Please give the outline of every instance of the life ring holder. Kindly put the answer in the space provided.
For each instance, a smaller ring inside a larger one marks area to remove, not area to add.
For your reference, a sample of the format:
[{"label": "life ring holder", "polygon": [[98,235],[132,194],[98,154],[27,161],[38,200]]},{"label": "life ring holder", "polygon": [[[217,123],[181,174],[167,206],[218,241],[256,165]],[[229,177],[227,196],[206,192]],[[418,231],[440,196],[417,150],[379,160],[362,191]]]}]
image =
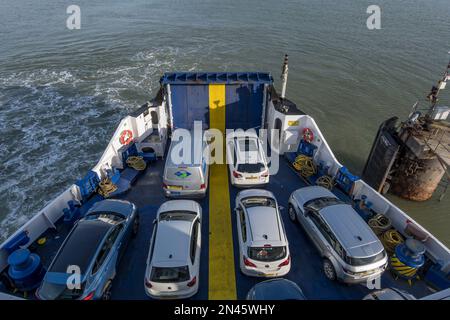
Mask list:
[{"label": "life ring holder", "polygon": [[302,132],[303,140],[309,143],[311,143],[314,139],[314,134],[312,130],[309,128],[307,127],[302,130]]},{"label": "life ring holder", "polygon": [[121,132],[119,140],[122,145],[126,145],[133,141],[133,134],[131,130],[126,129]]}]

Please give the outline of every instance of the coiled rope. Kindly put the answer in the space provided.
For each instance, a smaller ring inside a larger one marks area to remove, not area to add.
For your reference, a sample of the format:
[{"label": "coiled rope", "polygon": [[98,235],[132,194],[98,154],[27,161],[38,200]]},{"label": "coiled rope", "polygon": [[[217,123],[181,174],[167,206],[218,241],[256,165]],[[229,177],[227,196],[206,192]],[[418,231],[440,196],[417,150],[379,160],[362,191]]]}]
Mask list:
[{"label": "coiled rope", "polygon": [[393,254],[395,250],[396,246],[404,242],[404,240],[402,236],[399,232],[394,229],[390,229],[390,230],[385,231],[380,238],[381,241],[386,250],[389,254]]},{"label": "coiled rope", "polygon": [[126,162],[128,166],[133,168],[136,170],[141,171],[145,170],[146,166],[146,162],[143,159],[143,157],[137,156],[131,156],[127,158]]},{"label": "coiled rope", "polygon": [[109,178],[105,178],[101,180],[99,184],[98,193],[99,194],[106,198],[109,197],[110,194],[117,190],[117,186],[114,184],[112,182]]},{"label": "coiled rope", "polygon": [[320,177],[316,180],[316,185],[321,186],[330,190],[334,187],[334,181],[332,177],[328,175],[324,175]]},{"label": "coiled rope", "polygon": [[317,173],[316,167],[311,157],[304,155],[298,155],[293,163],[293,167],[298,171],[299,171],[302,176],[306,178],[311,176]]},{"label": "coiled rope", "polygon": [[367,222],[376,235],[380,236],[382,233],[391,228],[391,222],[389,218],[381,214],[377,214]]}]

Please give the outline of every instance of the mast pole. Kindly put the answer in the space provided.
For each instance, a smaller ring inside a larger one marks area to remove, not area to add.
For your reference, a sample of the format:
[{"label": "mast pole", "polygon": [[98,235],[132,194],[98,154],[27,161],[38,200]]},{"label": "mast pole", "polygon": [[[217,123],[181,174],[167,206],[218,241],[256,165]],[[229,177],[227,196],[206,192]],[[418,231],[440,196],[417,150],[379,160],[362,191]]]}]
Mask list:
[{"label": "mast pole", "polygon": [[285,54],[284,61],[282,69],[281,77],[282,83],[281,95],[281,99],[284,99],[285,97],[287,84],[288,72],[288,56],[289,55]]}]

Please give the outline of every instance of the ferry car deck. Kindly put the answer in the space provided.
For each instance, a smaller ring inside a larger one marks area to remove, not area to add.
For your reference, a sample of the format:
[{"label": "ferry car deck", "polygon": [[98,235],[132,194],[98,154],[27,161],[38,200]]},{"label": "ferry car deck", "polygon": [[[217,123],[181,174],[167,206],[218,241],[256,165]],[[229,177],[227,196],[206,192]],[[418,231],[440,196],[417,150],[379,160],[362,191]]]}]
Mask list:
[{"label": "ferry car deck", "polygon": [[[82,217],[93,204],[105,198],[97,193],[99,181],[107,175],[118,187],[108,198],[128,200],[137,206],[140,216],[140,227],[137,237],[129,242],[112,284],[112,299],[149,299],[144,290],[144,276],[154,220],[159,206],[167,200],[162,189],[164,165],[172,131],[177,128],[194,129],[194,121],[201,121],[204,129],[216,128],[220,130],[260,128],[281,130],[277,173],[270,176],[270,182],[265,188],[274,194],[280,206],[291,255],[291,270],[284,278],[290,279],[299,285],[308,299],[361,299],[375,289],[362,284],[348,285],[326,279],[322,269],[322,258],[301,227],[290,221],[287,208],[289,195],[297,189],[314,184],[319,177],[325,174],[335,178],[336,184],[331,190],[338,198],[350,204],[366,220],[376,214],[382,214],[390,220],[393,228],[406,238],[419,235],[425,248],[425,263],[418,271],[418,276],[408,281],[389,270],[384,271],[380,283],[381,288],[398,288],[410,293],[418,299],[427,297],[437,291],[449,290],[450,250],[415,221],[356,176],[352,175],[334,156],[313,118],[303,113],[293,102],[279,97],[273,86],[273,79],[269,73],[253,72],[235,73],[167,73],[161,79],[161,87],[155,98],[121,121],[98,164],[84,177],[71,186],[7,239],[0,247],[0,270],[2,277],[1,291],[8,297],[35,299],[35,289],[21,291],[8,276],[8,257],[16,250],[26,248],[40,257],[44,269],[48,267],[76,220]],[[245,276],[240,271],[234,202],[239,189],[232,186],[229,180],[227,164],[211,164],[208,190],[204,199],[197,200],[202,208],[202,239],[199,286],[199,292],[191,299],[244,299],[252,286],[265,279]],[[292,165],[299,154],[310,155],[318,168],[317,173],[305,178]],[[125,160],[131,155],[139,155],[148,162],[145,171],[138,171],[127,165]],[[76,217],[72,217],[71,201],[81,204]],[[302,142],[306,128],[312,132],[306,145]],[[363,208],[360,204],[363,200],[371,204]]]}]

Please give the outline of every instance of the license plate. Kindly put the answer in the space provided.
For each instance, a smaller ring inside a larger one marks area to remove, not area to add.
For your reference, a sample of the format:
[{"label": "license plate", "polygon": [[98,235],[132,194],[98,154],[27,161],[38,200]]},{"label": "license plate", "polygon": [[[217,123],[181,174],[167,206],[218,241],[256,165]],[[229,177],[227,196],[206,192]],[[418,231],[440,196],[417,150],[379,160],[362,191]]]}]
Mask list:
[{"label": "license plate", "polygon": [[181,190],[184,188],[181,186],[168,186],[167,188],[170,190]]},{"label": "license plate", "polygon": [[246,178],[250,180],[256,179],[259,177],[253,176],[249,177]]},{"label": "license plate", "polygon": [[265,273],[267,274],[263,274],[263,276],[268,277],[273,277],[277,274],[273,273]]}]

